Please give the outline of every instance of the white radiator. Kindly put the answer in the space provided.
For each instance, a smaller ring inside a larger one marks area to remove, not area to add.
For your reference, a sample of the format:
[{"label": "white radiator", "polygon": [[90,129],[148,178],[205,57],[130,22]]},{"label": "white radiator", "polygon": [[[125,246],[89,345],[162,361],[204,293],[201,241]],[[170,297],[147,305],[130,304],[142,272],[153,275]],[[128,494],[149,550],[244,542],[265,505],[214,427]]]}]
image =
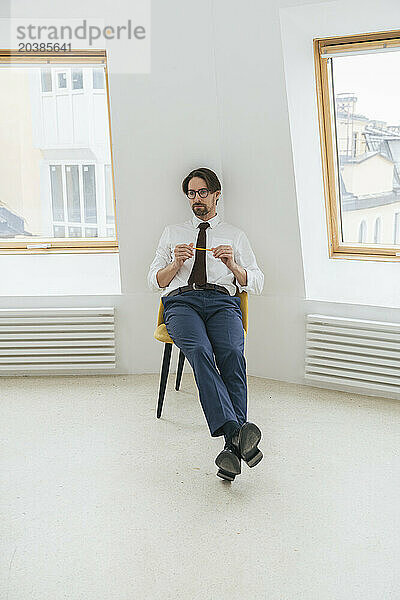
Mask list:
[{"label": "white radiator", "polygon": [[341,383],[370,389],[400,391],[400,324],[396,323],[364,320],[309,314],[306,320],[306,336],[305,379]]},{"label": "white radiator", "polygon": [[25,371],[87,369],[114,369],[115,363],[114,307],[104,308],[49,308],[27,309],[0,309],[0,374],[5,375],[17,371]]}]

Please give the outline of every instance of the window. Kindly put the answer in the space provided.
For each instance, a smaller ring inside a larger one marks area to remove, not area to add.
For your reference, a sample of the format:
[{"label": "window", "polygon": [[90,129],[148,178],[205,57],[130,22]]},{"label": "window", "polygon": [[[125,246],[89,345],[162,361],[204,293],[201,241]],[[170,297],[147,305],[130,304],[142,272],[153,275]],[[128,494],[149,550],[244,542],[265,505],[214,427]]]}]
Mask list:
[{"label": "window", "polygon": [[75,89],[83,89],[83,73],[82,69],[73,69],[72,72],[72,88]]},{"label": "window", "polygon": [[93,69],[93,88],[96,89],[104,89],[104,73],[102,69]]},{"label": "window", "polygon": [[77,164],[50,165],[52,217],[54,237],[88,237],[92,238],[100,236],[105,237],[112,236],[112,229],[108,225],[114,223],[114,215],[109,215],[113,205],[110,201],[111,189],[107,189],[106,211],[103,217],[97,213],[96,188],[96,164]]},{"label": "window", "polygon": [[58,79],[58,87],[61,89],[67,88],[67,74],[64,70],[64,72],[61,72],[57,73]]},{"label": "window", "polygon": [[395,74],[400,70],[400,31],[392,31],[326,38],[313,39],[316,76],[316,87],[322,159],[329,256],[333,258],[354,258],[370,260],[400,260],[400,240],[398,220],[400,205],[400,115],[398,108],[400,101],[400,91]]},{"label": "window", "polygon": [[112,180],[111,165],[105,165],[105,178],[106,200],[106,224],[115,224],[115,218],[113,202],[113,189]]},{"label": "window", "polygon": [[365,220],[363,220],[360,224],[359,229],[358,242],[361,243],[365,242],[366,241],[367,227]]},{"label": "window", "polygon": [[0,138],[3,152],[0,167],[0,253],[40,252],[114,252],[118,250],[116,230],[114,184],[107,76],[106,52],[101,50],[86,50],[63,52],[26,53],[10,50],[0,50],[0,86],[3,102],[0,117]]},{"label": "window", "polygon": [[52,76],[51,69],[46,68],[42,68],[41,71],[41,80],[42,92],[51,92],[52,90]]},{"label": "window", "polygon": [[381,218],[379,217],[377,217],[375,221],[374,230],[374,243],[378,243],[380,242],[381,230]]},{"label": "window", "polygon": [[396,212],[394,216],[394,244],[400,244],[400,212]]}]

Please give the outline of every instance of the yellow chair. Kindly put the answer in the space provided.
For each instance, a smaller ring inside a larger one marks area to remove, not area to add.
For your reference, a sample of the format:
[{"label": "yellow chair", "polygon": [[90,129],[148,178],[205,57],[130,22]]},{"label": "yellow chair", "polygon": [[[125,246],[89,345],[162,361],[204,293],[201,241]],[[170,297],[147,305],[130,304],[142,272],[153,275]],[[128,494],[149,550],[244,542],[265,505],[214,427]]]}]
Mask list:
[{"label": "yellow chair", "polygon": [[[161,417],[162,410],[169,370],[173,341],[168,332],[164,320],[164,307],[160,297],[160,303],[159,307],[157,325],[154,334],[155,339],[165,344],[160,380],[159,392],[157,408],[157,418]],[[239,292],[237,287],[237,291],[235,295],[240,297],[240,307],[242,314],[242,318],[245,336],[247,335],[248,327],[248,295],[246,291]],[[179,390],[185,358],[184,353],[180,349],[178,364],[175,389]]]}]

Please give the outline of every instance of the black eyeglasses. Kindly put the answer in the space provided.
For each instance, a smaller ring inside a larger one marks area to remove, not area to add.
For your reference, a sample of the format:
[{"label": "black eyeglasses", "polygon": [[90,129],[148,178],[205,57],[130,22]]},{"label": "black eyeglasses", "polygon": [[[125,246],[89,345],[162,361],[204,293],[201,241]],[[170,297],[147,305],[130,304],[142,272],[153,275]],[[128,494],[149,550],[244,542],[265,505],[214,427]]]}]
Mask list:
[{"label": "black eyeglasses", "polygon": [[198,193],[199,197],[204,199],[205,198],[209,195],[209,190],[206,188],[201,188],[203,189],[195,190],[188,190],[187,194],[186,194],[189,199],[193,199],[196,198],[196,193]]}]

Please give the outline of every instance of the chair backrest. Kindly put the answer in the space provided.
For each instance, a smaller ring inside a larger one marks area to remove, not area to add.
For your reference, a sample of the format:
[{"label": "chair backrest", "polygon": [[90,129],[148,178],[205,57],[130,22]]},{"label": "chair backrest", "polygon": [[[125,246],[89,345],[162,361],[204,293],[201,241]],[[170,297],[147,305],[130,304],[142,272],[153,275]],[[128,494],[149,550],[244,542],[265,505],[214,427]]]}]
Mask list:
[{"label": "chair backrest", "polygon": [[[240,303],[240,307],[242,314],[242,319],[244,330],[247,335],[248,329],[248,293],[245,291],[239,292],[237,288],[237,291],[235,295],[240,297],[241,302]],[[159,307],[157,323],[157,327],[164,323],[164,318],[163,314],[164,308],[160,297],[160,303]]]}]

